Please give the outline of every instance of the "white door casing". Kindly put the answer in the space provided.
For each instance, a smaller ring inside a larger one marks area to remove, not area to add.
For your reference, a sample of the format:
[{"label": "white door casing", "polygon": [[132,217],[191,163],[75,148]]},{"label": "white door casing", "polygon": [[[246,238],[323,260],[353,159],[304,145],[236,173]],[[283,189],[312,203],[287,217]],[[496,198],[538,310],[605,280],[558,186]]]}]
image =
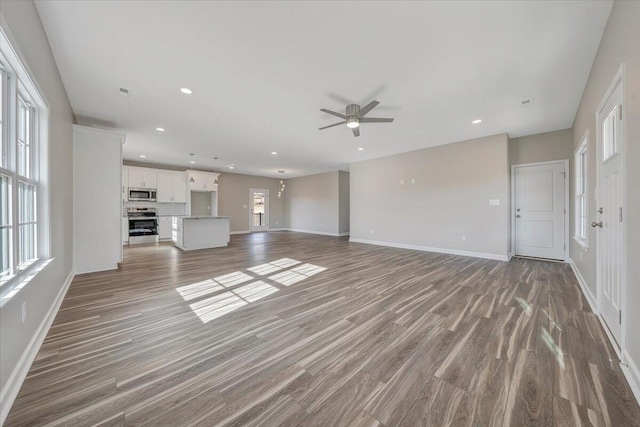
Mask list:
[{"label": "white door casing", "polygon": [[[262,231],[267,231],[269,228],[269,189],[255,189],[251,188],[249,194],[249,229],[251,232]],[[260,205],[260,200],[262,200],[263,205]]]},{"label": "white door casing", "polygon": [[622,333],[625,274],[624,216],[625,212],[624,199],[625,182],[624,173],[624,132],[623,109],[623,73],[621,69],[608,91],[597,113],[596,171],[597,175],[597,207],[596,220],[591,224],[596,230],[597,254],[597,298],[598,310],[620,350]]},{"label": "white door casing", "polygon": [[562,260],[566,260],[566,189],[567,169],[564,161],[514,166],[514,191],[515,255]]}]

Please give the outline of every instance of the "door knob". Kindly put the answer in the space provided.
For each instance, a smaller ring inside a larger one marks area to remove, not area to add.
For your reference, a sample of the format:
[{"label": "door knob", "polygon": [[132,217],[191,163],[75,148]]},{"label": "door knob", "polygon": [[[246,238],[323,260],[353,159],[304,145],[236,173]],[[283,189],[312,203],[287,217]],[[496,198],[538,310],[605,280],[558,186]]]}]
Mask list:
[{"label": "door knob", "polygon": [[596,211],[600,214],[604,213],[603,212],[603,208],[601,207]]},{"label": "door knob", "polygon": [[602,221],[598,222],[592,222],[591,225],[593,228],[598,227],[602,228],[603,226],[603,225]]},{"label": "door knob", "polygon": [[517,214],[519,215],[515,215],[516,218],[521,218],[521,215]]}]

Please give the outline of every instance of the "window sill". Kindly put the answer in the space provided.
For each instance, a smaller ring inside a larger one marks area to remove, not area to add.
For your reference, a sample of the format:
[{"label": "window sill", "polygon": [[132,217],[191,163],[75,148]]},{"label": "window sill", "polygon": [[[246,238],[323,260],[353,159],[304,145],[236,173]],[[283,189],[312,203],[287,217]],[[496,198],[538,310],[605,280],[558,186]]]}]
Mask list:
[{"label": "window sill", "polygon": [[589,252],[589,247],[586,241],[575,236],[573,236],[574,241],[578,243],[578,244],[585,252]]},{"label": "window sill", "polygon": [[6,305],[31,281],[44,270],[49,265],[50,265],[54,258],[50,258],[48,259],[39,259],[31,263],[28,267],[0,283],[0,310]]}]

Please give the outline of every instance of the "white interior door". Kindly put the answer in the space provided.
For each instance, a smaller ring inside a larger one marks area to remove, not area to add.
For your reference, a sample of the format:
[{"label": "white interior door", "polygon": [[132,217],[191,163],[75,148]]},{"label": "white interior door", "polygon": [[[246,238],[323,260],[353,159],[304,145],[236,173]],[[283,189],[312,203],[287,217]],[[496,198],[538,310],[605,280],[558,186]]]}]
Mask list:
[{"label": "white interior door", "polygon": [[515,178],[515,255],[565,260],[565,184],[566,174],[564,162],[535,165],[518,166],[514,168]]},{"label": "white interior door", "polygon": [[267,231],[269,222],[269,189],[250,189],[250,216],[249,220],[250,226],[250,231]]},{"label": "white interior door", "polygon": [[622,314],[622,296],[624,267],[623,222],[623,192],[624,188],[623,169],[622,87],[620,81],[598,113],[597,165],[598,183],[598,209],[597,219],[591,226],[597,229],[597,256],[598,306],[600,313],[616,340],[620,345]]}]

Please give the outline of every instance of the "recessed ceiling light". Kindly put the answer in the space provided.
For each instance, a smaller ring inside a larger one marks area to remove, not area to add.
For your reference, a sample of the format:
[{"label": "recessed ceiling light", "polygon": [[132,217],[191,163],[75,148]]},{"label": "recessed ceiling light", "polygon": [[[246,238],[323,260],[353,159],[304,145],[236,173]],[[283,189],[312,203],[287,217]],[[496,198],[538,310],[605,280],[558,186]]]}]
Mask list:
[{"label": "recessed ceiling light", "polygon": [[190,161],[191,164],[195,164],[197,162],[193,161]]},{"label": "recessed ceiling light", "polygon": [[234,166],[229,166],[229,169],[233,169],[236,167]]},{"label": "recessed ceiling light", "polygon": [[272,155],[276,155],[279,154],[275,151],[271,152]]},{"label": "recessed ceiling light", "polygon": [[140,158],[145,158],[148,156],[144,155],[140,155]]},{"label": "recessed ceiling light", "polygon": [[478,124],[482,122],[482,120],[480,119],[475,119],[477,120],[473,120],[472,123],[473,124]]},{"label": "recessed ceiling light", "polygon": [[192,90],[191,90],[187,88],[181,88],[180,91],[185,94],[192,94]]},{"label": "recessed ceiling light", "polygon": [[363,151],[365,149],[363,147],[359,147],[358,149],[359,151]]},{"label": "recessed ceiling light", "polygon": [[160,132],[164,132],[165,130],[164,128],[158,127],[155,129]]}]

